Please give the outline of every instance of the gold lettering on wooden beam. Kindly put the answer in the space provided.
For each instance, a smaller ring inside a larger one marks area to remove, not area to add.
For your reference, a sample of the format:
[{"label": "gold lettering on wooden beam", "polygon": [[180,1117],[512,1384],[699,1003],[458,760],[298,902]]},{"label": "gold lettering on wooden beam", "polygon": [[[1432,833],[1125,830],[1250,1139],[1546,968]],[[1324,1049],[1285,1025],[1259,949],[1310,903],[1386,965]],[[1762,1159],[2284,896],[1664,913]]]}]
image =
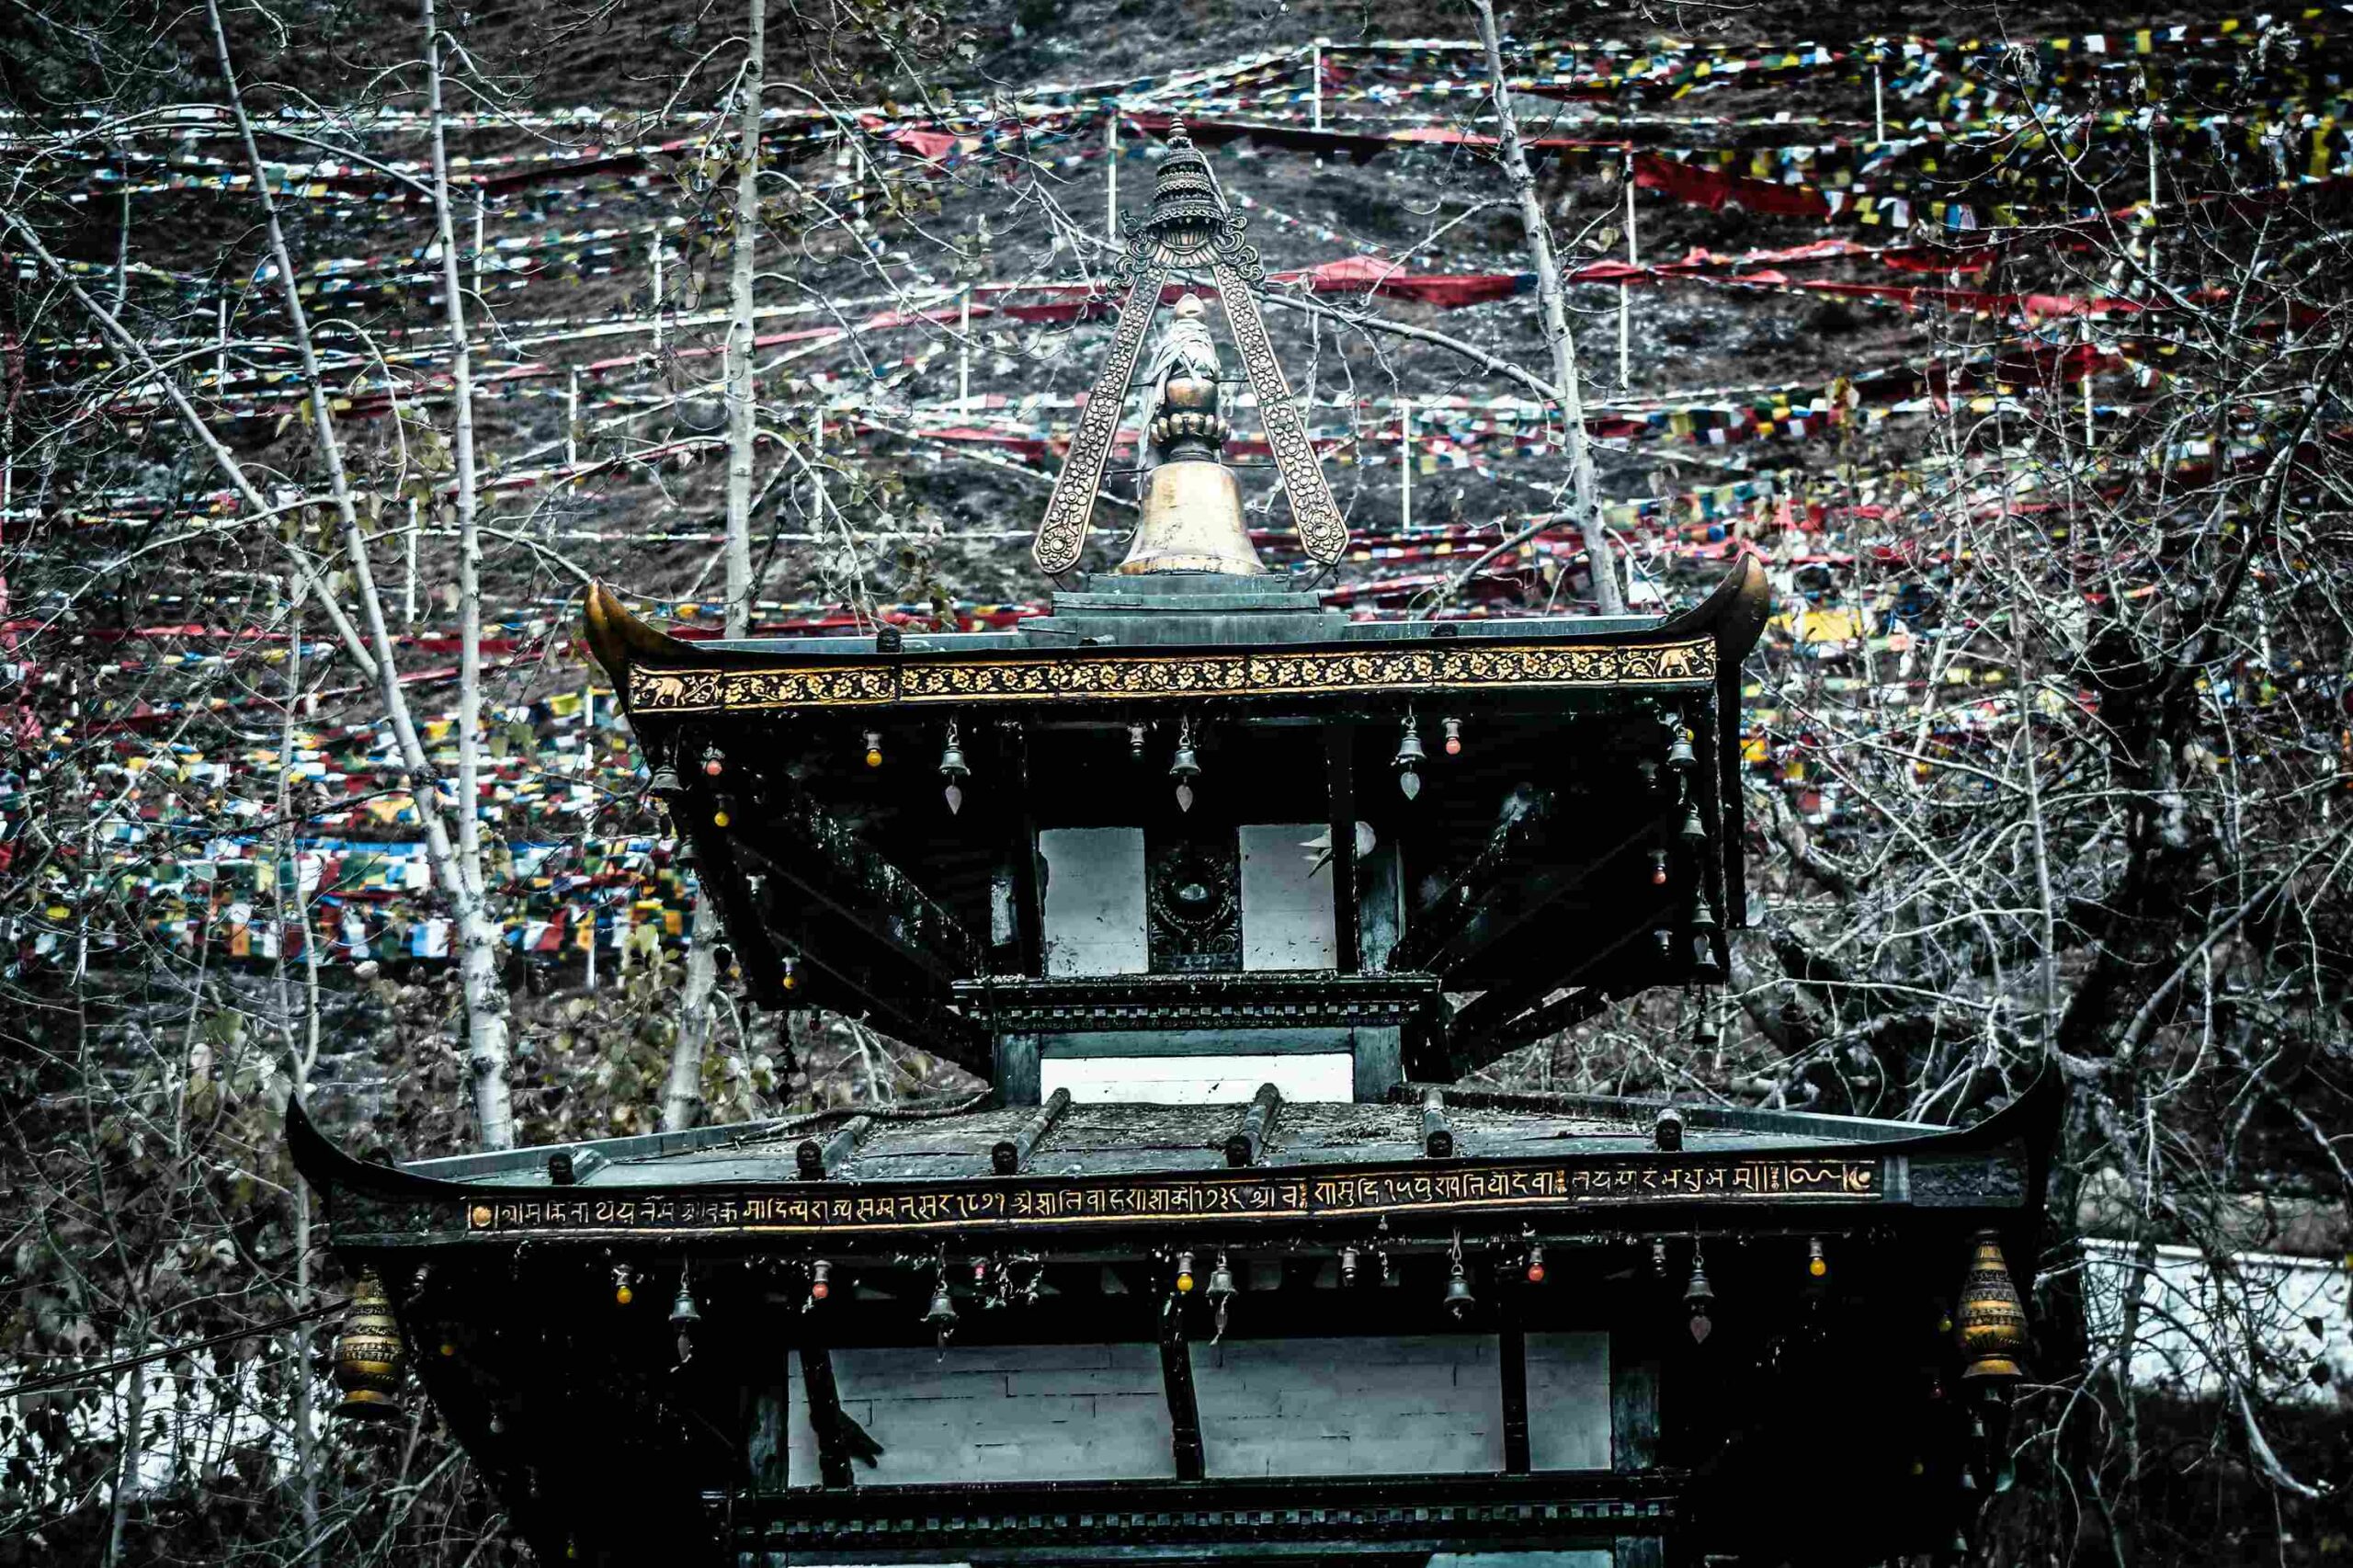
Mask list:
[{"label": "gold lettering on wooden beam", "polygon": [[1708,684],[1718,672],[1714,641],[1705,638],[1646,644],[1519,644],[1465,638],[1453,646],[1260,653],[1165,654],[1096,651],[742,669],[631,669],[629,698],[633,711],[675,713],[993,702],[1050,702],[1167,698],[1304,696],[1392,691],[1548,689]]},{"label": "gold lettering on wooden beam", "polygon": [[1569,1211],[1622,1205],[1802,1200],[1874,1204],[1885,1196],[1881,1164],[1875,1157],[1777,1157],[1608,1161],[1565,1166],[1541,1165],[1337,1175],[1083,1178],[1034,1186],[995,1180],[893,1191],[870,1183],[836,1188],[820,1183],[779,1183],[771,1189],[701,1194],[689,1189],[523,1198],[482,1194],[463,1202],[463,1229],[476,1236],[557,1233],[665,1233],[820,1234],[1246,1220],[1294,1221],[1549,1209]]}]

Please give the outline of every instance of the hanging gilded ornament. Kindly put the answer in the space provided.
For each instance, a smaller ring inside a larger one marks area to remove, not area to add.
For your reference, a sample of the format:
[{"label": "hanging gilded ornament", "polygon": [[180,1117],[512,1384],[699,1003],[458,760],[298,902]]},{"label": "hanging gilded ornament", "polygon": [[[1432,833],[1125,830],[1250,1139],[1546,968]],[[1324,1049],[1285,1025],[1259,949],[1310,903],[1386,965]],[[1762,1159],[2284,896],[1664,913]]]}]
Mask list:
[{"label": "hanging gilded ornament", "polygon": [[404,1342],[381,1278],[373,1267],[361,1268],[334,1346],[334,1378],[343,1395],[336,1411],[340,1416],[368,1420],[392,1419],[403,1414],[398,1393],[401,1373],[406,1359]]},{"label": "hanging gilded ornament", "polygon": [[1187,716],[1181,721],[1177,747],[1169,771],[1170,777],[1177,780],[1175,792],[1180,811],[1188,812],[1194,802],[1193,782],[1203,771],[1195,752],[1191,720]]},{"label": "hanging gilded ornament", "polygon": [[869,730],[864,733],[864,747],[863,759],[866,766],[870,768],[879,768],[883,765],[883,755],[881,731]]},{"label": "hanging gilded ornament", "polygon": [[1392,759],[1392,767],[1396,770],[1401,790],[1408,801],[1416,799],[1421,786],[1418,768],[1427,756],[1418,735],[1416,718],[1409,712],[1404,722],[1403,733],[1397,753]]},{"label": "hanging gilded ornament", "polygon": [[960,813],[963,797],[961,783],[971,774],[961,748],[958,722],[950,720],[947,725],[946,744],[938,770],[946,781],[944,797],[951,815]]},{"label": "hanging gilded ornament", "polygon": [[615,1304],[626,1307],[634,1301],[633,1282],[634,1271],[629,1264],[617,1264],[612,1270]]},{"label": "hanging gilded ornament", "polygon": [[1195,1287],[1194,1255],[1188,1251],[1177,1254],[1175,1283],[1176,1291],[1180,1294],[1190,1294]]}]

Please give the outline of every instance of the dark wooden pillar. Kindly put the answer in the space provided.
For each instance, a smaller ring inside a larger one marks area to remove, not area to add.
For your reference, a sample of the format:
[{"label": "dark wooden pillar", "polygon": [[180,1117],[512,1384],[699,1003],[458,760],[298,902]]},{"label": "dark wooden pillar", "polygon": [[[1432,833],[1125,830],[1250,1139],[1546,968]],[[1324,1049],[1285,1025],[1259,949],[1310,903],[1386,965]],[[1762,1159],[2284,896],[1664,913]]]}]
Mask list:
[{"label": "dark wooden pillar", "polygon": [[1502,1401],[1505,1472],[1512,1474],[1528,1474],[1531,1469],[1526,1351],[1519,1289],[1516,1283],[1502,1287],[1498,1305],[1499,1371]]},{"label": "dark wooden pillar", "polygon": [[1342,972],[1358,972],[1361,967],[1358,902],[1359,893],[1355,826],[1357,812],[1353,763],[1355,727],[1348,722],[1336,722],[1326,731],[1333,903],[1337,966]]},{"label": "dark wooden pillar", "polygon": [[1172,1295],[1164,1301],[1159,1340],[1165,1393],[1170,1415],[1172,1449],[1177,1480],[1200,1481],[1205,1475],[1205,1454],[1188,1342],[1184,1334],[1181,1309],[1177,1299]]},{"label": "dark wooden pillar", "polygon": [[818,1446],[820,1479],[825,1487],[845,1488],[854,1485],[848,1443],[837,1388],[828,1349],[823,1345],[804,1345],[800,1353],[812,1426]]}]

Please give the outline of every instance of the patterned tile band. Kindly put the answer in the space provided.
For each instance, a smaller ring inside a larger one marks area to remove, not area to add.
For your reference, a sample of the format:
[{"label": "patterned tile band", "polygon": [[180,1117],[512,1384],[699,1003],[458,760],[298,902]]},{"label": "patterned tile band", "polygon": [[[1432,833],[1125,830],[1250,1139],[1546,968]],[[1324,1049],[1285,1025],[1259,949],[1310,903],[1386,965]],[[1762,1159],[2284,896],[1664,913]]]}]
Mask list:
[{"label": "patterned tile band", "polygon": [[684,669],[636,666],[630,671],[629,701],[637,713],[680,713],[1006,701],[1033,702],[1222,697],[1262,698],[1326,694],[1705,685],[1717,675],[1713,640],[1703,638],[1654,644],[1518,645],[1470,639],[1454,647],[1389,650],[1162,654],[1092,651],[884,663],[868,659],[827,665],[743,669]]}]

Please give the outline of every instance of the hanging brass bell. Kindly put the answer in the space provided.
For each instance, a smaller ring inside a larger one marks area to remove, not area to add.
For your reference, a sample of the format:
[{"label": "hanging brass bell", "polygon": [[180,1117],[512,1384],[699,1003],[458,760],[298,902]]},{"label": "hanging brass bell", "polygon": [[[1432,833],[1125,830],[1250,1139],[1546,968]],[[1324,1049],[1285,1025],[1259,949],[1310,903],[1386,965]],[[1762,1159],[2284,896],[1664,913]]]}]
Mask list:
[{"label": "hanging brass bell", "polygon": [[1682,726],[1678,719],[1674,722],[1673,737],[1666,757],[1666,767],[1677,773],[1688,772],[1696,766],[1696,755],[1691,744],[1689,732]]},{"label": "hanging brass bell", "polygon": [[948,725],[945,747],[937,770],[945,780],[944,797],[951,815],[960,813],[963,797],[962,783],[971,773],[961,747],[958,725],[952,720]]},{"label": "hanging brass bell", "polygon": [[1703,1259],[1695,1248],[1693,1268],[1684,1294],[1684,1301],[1694,1342],[1704,1343],[1711,1331],[1711,1310],[1715,1303],[1712,1288],[1704,1272]]},{"label": "hanging brass bell", "polygon": [[1221,1253],[1211,1273],[1205,1294],[1208,1300],[1213,1303],[1222,1303],[1238,1294],[1235,1278],[1229,1267],[1225,1255]]},{"label": "hanging brass bell", "polygon": [[1459,1258],[1452,1263],[1443,1299],[1443,1304],[1457,1321],[1464,1320],[1478,1304],[1468,1282],[1465,1266]]},{"label": "hanging brass bell", "polygon": [[923,1321],[937,1333],[942,1345],[959,1324],[960,1317],[944,1278],[938,1280],[927,1312]]},{"label": "hanging brass bell", "polygon": [[334,1348],[334,1378],[343,1395],[335,1412],[341,1416],[367,1420],[393,1419],[404,1414],[396,1393],[406,1358],[404,1339],[381,1279],[373,1267],[361,1269]]},{"label": "hanging brass bell", "polygon": [[1194,799],[1193,784],[1203,772],[1194,749],[1190,719],[1181,721],[1178,743],[1168,776],[1176,781],[1175,793],[1181,811],[1189,812]]},{"label": "hanging brass bell", "polygon": [[1396,770],[1401,790],[1408,801],[1417,797],[1420,787],[1419,767],[1427,759],[1427,754],[1418,734],[1416,719],[1409,713],[1405,720],[1399,747],[1392,760],[1392,767]]},{"label": "hanging brass bell", "polygon": [[1688,846],[1695,850],[1705,844],[1708,835],[1706,826],[1696,803],[1687,804],[1683,821],[1678,835]]},{"label": "hanging brass bell", "polygon": [[652,793],[665,801],[676,799],[684,792],[681,779],[674,766],[665,760],[654,768],[649,787]]},{"label": "hanging brass bell", "polygon": [[691,1330],[699,1323],[701,1315],[688,1278],[683,1274],[669,1318],[670,1324],[683,1334]]}]

